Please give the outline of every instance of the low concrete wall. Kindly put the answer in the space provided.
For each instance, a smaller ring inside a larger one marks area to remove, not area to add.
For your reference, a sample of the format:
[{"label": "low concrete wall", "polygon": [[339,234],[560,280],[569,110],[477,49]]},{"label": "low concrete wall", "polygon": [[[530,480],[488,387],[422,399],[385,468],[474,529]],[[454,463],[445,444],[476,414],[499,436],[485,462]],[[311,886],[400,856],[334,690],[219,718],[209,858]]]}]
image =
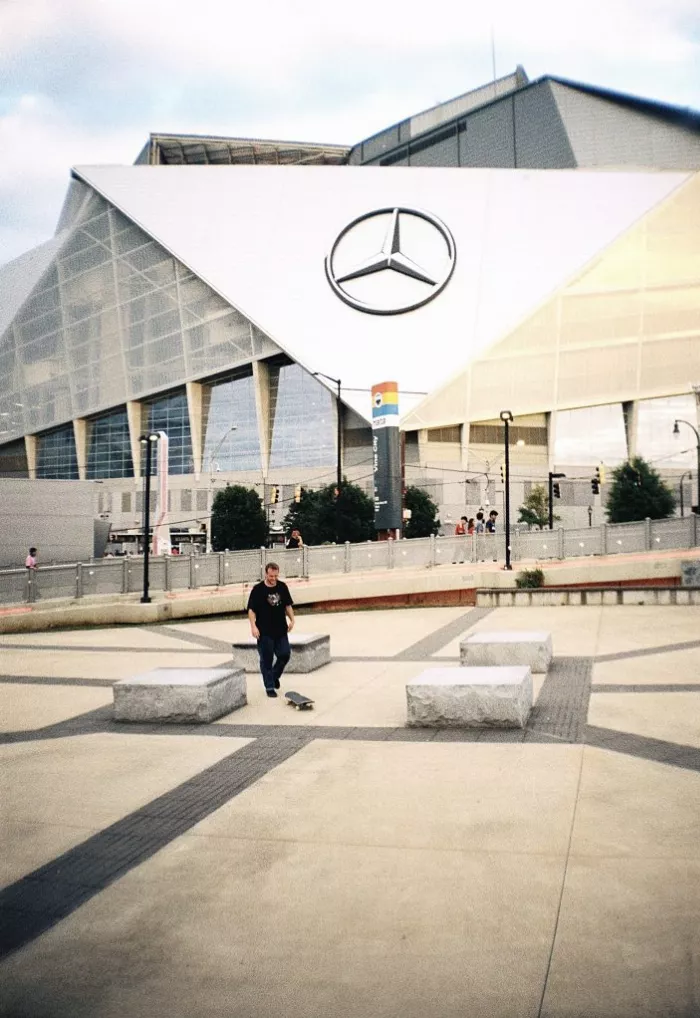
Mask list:
[{"label": "low concrete wall", "polygon": [[585,587],[562,589],[553,589],[541,588],[518,590],[481,589],[476,592],[476,606],[493,608],[530,606],[615,605],[700,605],[700,588],[691,588],[651,586],[638,587]]}]

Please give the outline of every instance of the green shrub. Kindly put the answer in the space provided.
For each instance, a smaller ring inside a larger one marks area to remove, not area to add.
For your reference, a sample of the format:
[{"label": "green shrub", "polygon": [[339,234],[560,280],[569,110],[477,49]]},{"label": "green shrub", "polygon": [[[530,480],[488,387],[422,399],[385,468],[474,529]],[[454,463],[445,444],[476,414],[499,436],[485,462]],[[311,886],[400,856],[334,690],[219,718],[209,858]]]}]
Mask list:
[{"label": "green shrub", "polygon": [[521,589],[528,588],[538,588],[543,587],[545,578],[542,570],[538,568],[531,570],[523,570],[516,578],[516,586]]}]

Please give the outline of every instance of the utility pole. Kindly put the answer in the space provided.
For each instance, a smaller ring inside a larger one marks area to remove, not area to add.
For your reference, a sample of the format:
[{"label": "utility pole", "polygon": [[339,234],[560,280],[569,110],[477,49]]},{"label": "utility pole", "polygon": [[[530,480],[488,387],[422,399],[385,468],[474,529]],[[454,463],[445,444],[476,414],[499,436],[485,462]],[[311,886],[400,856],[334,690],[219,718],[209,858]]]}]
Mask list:
[{"label": "utility pole", "polygon": [[[553,501],[555,485],[554,484],[554,479],[562,478],[566,477],[565,473],[555,472],[549,472],[548,477],[548,501],[549,517],[548,524],[551,531],[553,528],[554,517],[553,510]],[[557,493],[557,497],[560,497],[559,492],[559,484],[556,485]]]}]

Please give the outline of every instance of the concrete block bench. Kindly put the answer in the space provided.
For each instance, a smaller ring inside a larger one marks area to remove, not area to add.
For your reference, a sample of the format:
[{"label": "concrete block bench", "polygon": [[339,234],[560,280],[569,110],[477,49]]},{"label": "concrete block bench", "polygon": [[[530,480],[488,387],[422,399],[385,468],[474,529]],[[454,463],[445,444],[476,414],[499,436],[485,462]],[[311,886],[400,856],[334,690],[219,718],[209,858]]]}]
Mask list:
[{"label": "concrete block bench", "polygon": [[[330,636],[326,634],[292,633],[288,636],[291,648],[291,657],[284,674],[298,674],[312,672],[331,662],[330,645]],[[257,650],[257,640],[250,636],[232,644],[234,665],[248,672],[259,672],[259,658]]]},{"label": "concrete block bench", "polygon": [[246,704],[247,692],[245,673],[242,669],[224,666],[216,668],[160,668],[117,682],[113,687],[115,720],[137,722],[193,723],[208,723]]},{"label": "concrete block bench", "polygon": [[524,728],[533,705],[532,675],[529,666],[436,668],[426,670],[406,686],[407,702],[407,723],[409,727],[506,728]]},{"label": "concrete block bench", "polygon": [[552,658],[552,639],[550,633],[542,631],[481,631],[467,636],[460,644],[460,663],[464,666],[506,666],[527,665],[534,673],[546,673]]}]

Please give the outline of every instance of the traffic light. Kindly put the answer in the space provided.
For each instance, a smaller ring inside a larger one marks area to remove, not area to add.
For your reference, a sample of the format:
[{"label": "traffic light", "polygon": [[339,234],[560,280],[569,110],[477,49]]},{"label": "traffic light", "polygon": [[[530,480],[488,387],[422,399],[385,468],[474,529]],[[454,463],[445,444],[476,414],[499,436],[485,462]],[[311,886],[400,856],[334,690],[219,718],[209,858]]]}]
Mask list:
[{"label": "traffic light", "polygon": [[600,482],[597,476],[591,479],[591,489],[593,494],[597,495],[600,491]]},{"label": "traffic light", "polygon": [[301,500],[302,490],[301,485],[296,485],[294,493],[294,501],[298,504]]},{"label": "traffic light", "polygon": [[273,486],[271,489],[270,503],[275,504],[279,502],[280,490],[279,486]]},{"label": "traffic light", "polygon": [[596,471],[598,481],[601,485],[606,483],[606,473],[604,465],[600,464]]},{"label": "traffic light", "polygon": [[501,481],[504,485],[505,483],[505,465],[503,462],[500,466],[500,473]]},{"label": "traffic light", "polygon": [[552,489],[553,491],[553,496],[556,498],[561,498],[561,492],[559,483],[555,482]]}]

